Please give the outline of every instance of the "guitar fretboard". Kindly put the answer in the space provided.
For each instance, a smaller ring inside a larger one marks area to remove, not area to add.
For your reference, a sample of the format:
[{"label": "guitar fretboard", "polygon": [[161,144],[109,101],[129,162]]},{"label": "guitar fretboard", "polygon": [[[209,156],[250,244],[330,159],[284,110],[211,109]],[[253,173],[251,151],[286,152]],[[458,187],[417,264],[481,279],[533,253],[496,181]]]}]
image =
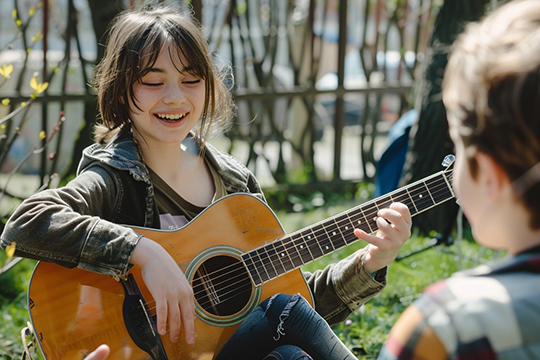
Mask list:
[{"label": "guitar fretboard", "polygon": [[400,202],[408,206],[412,216],[416,215],[442,203],[454,197],[451,185],[452,171],[447,169],[438,173],[341,213],[309,227],[302,229],[263,246],[243,254],[242,259],[253,281],[254,285],[258,286],[288,272],[355,242],[359,240],[353,233],[354,229],[358,228],[368,233],[374,233],[377,229],[376,221],[377,214],[380,209],[388,208],[393,202]]}]

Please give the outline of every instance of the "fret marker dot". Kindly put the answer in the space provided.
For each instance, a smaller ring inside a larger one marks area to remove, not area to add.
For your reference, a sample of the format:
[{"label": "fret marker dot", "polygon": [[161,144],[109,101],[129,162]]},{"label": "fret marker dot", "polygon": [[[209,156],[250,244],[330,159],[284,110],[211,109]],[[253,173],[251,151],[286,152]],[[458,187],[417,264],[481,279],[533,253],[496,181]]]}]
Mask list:
[{"label": "fret marker dot", "polygon": [[303,245],[300,245],[301,250],[303,247]]},{"label": "fret marker dot", "polygon": [[420,194],[419,197],[422,198],[422,194]]},{"label": "fret marker dot", "polygon": [[331,233],[335,236],[336,234],[336,232]]},{"label": "fret marker dot", "polygon": [[328,250],[330,248],[327,246],[325,246],[325,249]]},{"label": "fret marker dot", "polygon": [[345,226],[345,230],[348,230],[348,226]]}]

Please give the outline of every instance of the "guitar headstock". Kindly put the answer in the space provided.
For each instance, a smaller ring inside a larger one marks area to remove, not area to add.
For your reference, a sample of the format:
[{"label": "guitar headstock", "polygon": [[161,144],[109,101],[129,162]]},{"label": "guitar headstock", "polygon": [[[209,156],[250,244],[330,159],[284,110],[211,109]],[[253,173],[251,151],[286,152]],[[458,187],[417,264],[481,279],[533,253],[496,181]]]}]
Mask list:
[{"label": "guitar headstock", "polygon": [[447,154],[443,160],[441,165],[446,167],[446,168],[443,172],[449,175],[450,179],[452,178],[453,169],[455,161],[455,155],[451,154],[448,155]]}]

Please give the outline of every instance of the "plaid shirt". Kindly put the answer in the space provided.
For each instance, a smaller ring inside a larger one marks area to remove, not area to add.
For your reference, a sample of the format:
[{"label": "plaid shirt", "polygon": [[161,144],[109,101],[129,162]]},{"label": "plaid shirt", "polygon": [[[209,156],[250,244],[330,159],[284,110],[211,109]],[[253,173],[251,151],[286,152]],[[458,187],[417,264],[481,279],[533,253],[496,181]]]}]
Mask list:
[{"label": "plaid shirt", "polygon": [[540,359],[540,246],[514,257],[509,257],[490,266],[482,266],[466,272],[462,272],[428,287],[422,297],[406,309],[392,330],[379,356],[378,360],[413,359],[447,359],[470,360],[506,359],[510,360],[533,359]]}]

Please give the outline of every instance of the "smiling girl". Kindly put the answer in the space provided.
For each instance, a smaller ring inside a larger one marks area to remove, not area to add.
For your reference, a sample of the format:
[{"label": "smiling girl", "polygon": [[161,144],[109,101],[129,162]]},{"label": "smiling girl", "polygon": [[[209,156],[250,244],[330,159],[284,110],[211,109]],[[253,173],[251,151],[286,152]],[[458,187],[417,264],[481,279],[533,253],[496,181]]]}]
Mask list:
[{"label": "smiling girl", "polygon": [[[104,59],[97,68],[94,82],[102,121],[95,128],[95,144],[84,150],[77,177],[65,187],[41,192],[26,200],[11,217],[1,238],[3,247],[16,242],[16,255],[83,269],[119,278],[127,274],[133,265],[140,266],[144,282],[156,303],[157,329],[162,336],[168,331],[171,342],[178,342],[182,327],[186,344],[195,344],[194,291],[180,267],[161,245],[126,226],[160,229],[178,229],[203,212],[212,203],[229,194],[248,193],[264,201],[264,196],[254,175],[235,158],[214,148],[207,141],[213,131],[224,130],[235,110],[230,93],[225,85],[223,73],[215,64],[202,32],[190,17],[169,8],[144,9],[122,13],[112,26]],[[276,294],[256,308],[219,354],[221,359],[261,359],[278,348],[276,356],[287,354],[287,358],[354,359],[353,355],[333,333],[328,324],[341,321],[385,287],[386,269],[410,234],[410,213],[404,205],[396,203],[378,213],[379,232],[373,236],[356,229],[355,234],[371,244],[347,258],[313,274],[305,273],[305,278],[315,300],[315,312],[301,296]],[[113,358],[122,358],[123,349],[110,345]]]}]

